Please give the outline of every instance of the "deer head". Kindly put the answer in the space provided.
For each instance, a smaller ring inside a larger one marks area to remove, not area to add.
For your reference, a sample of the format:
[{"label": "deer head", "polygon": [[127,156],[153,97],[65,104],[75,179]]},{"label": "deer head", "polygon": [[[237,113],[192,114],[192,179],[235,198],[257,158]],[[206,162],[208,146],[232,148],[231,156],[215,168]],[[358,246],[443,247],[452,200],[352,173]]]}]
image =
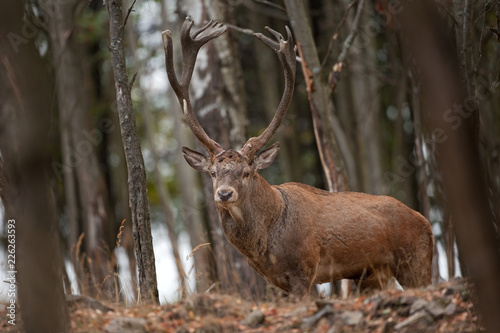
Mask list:
[{"label": "deer head", "polygon": [[275,143],[263,151],[258,153],[268,142],[280,125],[287,112],[294,90],[296,62],[293,38],[290,31],[286,26],[287,40],[279,33],[268,27],[265,28],[274,36],[275,40],[269,38],[259,33],[253,34],[277,54],[283,68],[285,79],[285,87],[280,103],[270,124],[259,136],[250,138],[241,149],[237,150],[230,149],[226,150],[208,136],[199,123],[194,113],[189,96],[189,87],[198,51],[206,43],[224,33],[227,29],[223,24],[211,21],[203,27],[192,33],[193,20],[188,16],[183,24],[181,31],[182,58],[183,69],[181,81],[177,81],[173,63],[171,32],[167,30],[162,33],[166,60],[167,76],[182,108],[188,125],[192,131],[208,152],[208,156],[185,147],[182,148],[184,156],[189,165],[195,169],[207,173],[213,178],[214,199],[217,204],[227,206],[239,202],[245,198],[246,190],[250,185],[259,170],[266,168],[272,164],[279,151],[279,142]]}]

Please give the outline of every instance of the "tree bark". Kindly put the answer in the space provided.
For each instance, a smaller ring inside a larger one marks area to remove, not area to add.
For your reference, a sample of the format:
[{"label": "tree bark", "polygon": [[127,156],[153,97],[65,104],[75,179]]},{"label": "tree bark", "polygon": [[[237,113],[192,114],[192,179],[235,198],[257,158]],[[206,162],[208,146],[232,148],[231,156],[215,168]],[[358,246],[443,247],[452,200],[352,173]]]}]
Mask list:
[{"label": "tree bark", "polygon": [[[139,103],[139,107],[143,115],[144,130],[146,137],[149,146],[153,164],[153,168],[152,172],[156,188],[159,195],[160,206],[164,216],[168,236],[172,250],[172,254],[176,265],[180,287],[180,294],[182,300],[187,296],[186,279],[186,274],[183,267],[179,252],[179,247],[177,239],[178,235],[175,229],[175,223],[172,211],[170,207],[171,198],[167,188],[165,188],[160,170],[158,167],[160,160],[157,148],[155,144],[155,123],[150,106],[147,102],[146,94],[139,83],[136,89],[139,93],[140,98]],[[137,51],[136,38],[132,26],[127,26],[127,34],[131,52],[133,54],[134,66],[137,70],[141,70],[144,66],[137,56]],[[140,81],[140,76],[137,75],[136,80]]]},{"label": "tree bark", "polygon": [[[125,251],[128,258],[128,269],[130,273],[130,285],[122,285],[125,291],[124,294],[135,300],[137,299],[137,268],[133,235],[133,227],[129,204],[129,196],[127,180],[128,174],[125,155],[120,130],[120,122],[115,102],[116,98],[116,94],[114,86],[114,77],[112,72],[109,70],[103,80],[103,95],[109,106],[107,111],[106,118],[113,130],[105,136],[105,153],[108,158],[106,163],[109,191],[117,221],[121,221],[125,220],[123,229],[118,228],[116,235],[121,232],[121,238],[119,242],[116,236],[115,240]],[[118,282],[125,282],[119,278]]]},{"label": "tree bark", "polygon": [[[420,105],[420,91],[421,87],[418,78],[418,70],[413,69],[411,80],[412,94],[412,116],[414,140],[414,153],[416,173],[418,185],[419,206],[419,210],[424,217],[431,223],[430,214],[430,202],[427,190],[429,183],[427,174],[428,164],[424,156],[424,150],[426,149],[434,150],[434,147],[424,147],[424,138],[425,134],[422,131],[422,113]],[[438,256],[437,245],[435,241],[432,265],[432,282],[435,283],[439,282],[440,273],[439,275]]]},{"label": "tree bark", "polygon": [[[0,110],[0,148],[2,156],[2,167],[5,178],[1,187],[5,186],[2,196],[5,205],[10,247],[14,262],[9,260],[9,282],[16,286],[17,299],[19,303],[15,303],[15,324],[19,325],[22,316],[22,329],[27,332],[70,332],[70,323],[68,310],[63,291],[60,244],[54,198],[48,175],[50,157],[49,134],[51,115],[52,84],[46,81],[50,77],[32,39],[26,38],[23,8],[28,5],[23,1],[6,1],[0,5],[2,13],[7,14],[0,22],[0,96],[2,103]],[[14,43],[12,37],[18,38],[24,42],[20,44]],[[18,311],[20,303],[23,312]]]},{"label": "tree bark", "polygon": [[60,114],[60,129],[61,135],[63,164],[53,163],[53,169],[58,177],[64,180],[65,195],[70,229],[69,248],[75,247],[80,234],[83,234],[83,248],[74,250],[86,255],[87,260],[79,263],[75,269],[78,273],[83,293],[95,296],[100,295],[112,301],[116,298],[113,280],[108,278],[114,274],[113,259],[115,222],[103,173],[100,167],[96,149],[102,142],[103,134],[108,128],[94,128],[90,117],[91,113],[90,69],[84,49],[77,39],[78,30],[75,25],[78,1],[69,1],[63,2],[51,0],[42,1],[42,7],[49,20],[49,31],[53,61],[55,65],[57,96]]},{"label": "tree bark", "polygon": [[115,78],[115,84],[118,112],[120,120],[122,139],[127,163],[129,194],[129,203],[131,211],[138,269],[139,277],[139,293],[140,301],[155,303],[159,303],[154,255],[150,221],[149,201],[147,195],[147,184],[143,157],[135,123],[135,118],[132,108],[132,102],[130,92],[130,84],[127,74],[124,47],[124,30],[126,22],[124,21],[122,0],[107,0],[106,5],[110,23],[110,49],[112,66]]},{"label": "tree bark", "polygon": [[[362,35],[352,42],[353,46],[349,55],[349,66],[345,74],[350,76],[352,108],[350,112],[354,115],[357,146],[358,161],[357,165],[361,176],[361,181],[357,190],[374,194],[383,194],[387,192],[383,182],[382,171],[382,157],[380,129],[380,120],[381,116],[379,91],[380,87],[379,81],[371,69],[377,67],[377,50],[375,38],[367,35],[364,28],[369,21],[374,11],[369,2],[359,1],[358,7],[364,5],[369,8],[358,8],[355,14],[360,16],[359,23],[355,19],[347,20],[349,29],[354,32],[359,30]],[[344,5],[346,9],[350,1],[344,0]],[[346,66],[344,61],[336,63]]]},{"label": "tree bark", "polygon": [[[340,73],[334,74],[335,86],[333,90],[332,102],[333,108],[332,116],[333,122],[333,128],[339,147],[340,151],[345,163],[345,176],[350,190],[358,190],[361,188],[362,176],[358,165],[357,154],[358,150],[356,136],[356,124],[354,114],[352,111],[354,107],[351,89],[351,79],[350,75]],[[323,71],[335,68],[339,70],[338,66],[334,66],[340,61],[344,62],[340,56],[345,43],[349,36],[355,34],[355,31],[349,31],[346,26],[347,21],[346,10],[342,0],[337,0],[329,4],[329,7],[325,7],[325,21],[329,21],[333,19],[335,23],[335,27],[332,26],[328,31],[328,40],[332,46],[331,49],[334,50],[334,43],[338,44],[337,48],[339,53],[333,64],[330,56],[322,61]],[[338,84],[338,80],[342,80],[342,84]],[[354,8],[349,11],[351,16]],[[347,71],[348,67],[342,66]],[[345,52],[343,56],[348,56]],[[335,41],[331,40],[335,37]]]},{"label": "tree bark", "polygon": [[467,0],[455,0],[454,3],[456,16],[459,20],[456,30],[457,50],[458,58],[460,66],[460,76],[462,84],[464,85],[467,99],[468,107],[473,108],[471,115],[471,123],[477,135],[479,131],[479,107],[476,95],[476,88],[475,65],[473,59],[472,34],[474,28],[473,25],[473,1]]},{"label": "tree bark", "polygon": [[[247,46],[242,52],[242,57],[246,52],[247,61],[251,60],[255,70],[251,72],[245,71],[245,77],[254,80],[257,84],[258,91],[253,93],[259,98],[251,99],[247,99],[249,128],[255,128],[256,123],[252,122],[259,120],[262,125],[269,123],[274,116],[276,108],[279,103],[283,85],[281,82],[283,75],[277,58],[269,56],[265,56],[269,49],[264,45],[258,42]],[[279,161],[279,166],[282,171],[279,177],[285,181],[301,180],[301,163],[296,162],[300,160],[299,143],[299,137],[294,130],[298,127],[297,111],[296,104],[292,102],[282,125],[275,134],[276,141],[281,143],[278,157]],[[255,11],[250,11],[246,17],[248,21],[241,24],[249,24],[259,30],[266,26],[272,27],[276,25],[269,17]],[[259,117],[259,110],[265,110],[265,118]],[[248,136],[256,136],[261,133],[252,133]],[[281,30],[283,26],[276,26],[275,29]]]},{"label": "tree bark", "polygon": [[[232,42],[230,34],[226,33],[203,47],[198,54],[198,65],[195,70],[191,83],[192,91],[196,92],[192,99],[193,106],[199,120],[210,138],[218,142],[224,149],[241,147],[245,141],[245,104],[242,92],[241,69],[236,56],[236,43]],[[225,293],[236,293],[247,299],[261,299],[265,292],[265,280],[249,266],[247,259],[232,246],[224,236],[215,207],[213,200],[213,188],[211,178],[203,174],[204,192],[207,204],[210,233],[216,265],[217,275],[220,285],[220,290]],[[203,6],[195,5],[189,1],[182,2],[189,10],[180,9],[181,13],[190,13],[197,25],[214,18],[226,22],[230,19],[226,13],[227,7],[218,1],[209,1],[203,2]]]},{"label": "tree bark", "polygon": [[[476,82],[475,96],[479,102],[480,129],[479,136],[479,140],[484,161],[488,175],[488,182],[490,186],[490,201],[494,214],[497,230],[500,226],[500,176],[500,142],[500,91],[495,88],[497,83],[500,82],[500,73],[498,70],[498,60],[500,57],[500,2],[497,1],[496,6],[490,9],[496,14],[496,24],[494,27],[498,33],[496,38],[491,38],[489,42],[482,45],[480,56],[475,62],[481,61],[483,66],[475,66]],[[471,36],[472,41],[477,40],[477,29],[476,34]],[[481,10],[484,19],[489,13]],[[494,28],[492,27],[483,27],[484,30]],[[496,70],[496,76],[492,75]],[[483,30],[479,33],[483,34]]]},{"label": "tree bark", "polygon": [[[190,244],[192,249],[196,248],[198,245],[210,242],[205,222],[202,215],[204,208],[202,195],[199,190],[200,184],[198,174],[193,168],[186,167],[184,158],[182,156],[182,152],[179,148],[175,153],[174,158],[176,169],[178,176],[178,186],[180,191],[182,202],[181,210],[182,218],[185,224],[186,230],[189,235]],[[214,258],[210,247],[200,247],[193,256],[194,265],[196,276],[196,291],[202,293],[208,290],[215,280]],[[191,145],[190,137],[188,133],[189,129],[182,125],[182,113],[178,111],[178,104],[177,99],[171,90],[166,94],[172,109],[170,112],[174,122],[174,136],[178,143],[187,146]],[[167,14],[165,6],[165,2],[161,2],[161,8],[162,26],[167,28],[170,24],[167,18]],[[180,50],[180,46],[179,39],[173,38],[174,47],[173,50]]]},{"label": "tree bark", "polygon": [[459,63],[454,47],[449,43],[451,39],[432,2],[423,0],[418,2],[402,1],[403,10],[398,18],[407,42],[406,47],[412,52],[421,71],[422,83],[422,108],[430,133],[434,134],[436,142],[436,157],[443,176],[444,191],[455,228],[460,255],[466,265],[468,272],[474,281],[477,291],[479,308],[483,316],[486,328],[491,332],[500,332],[500,322],[497,317],[500,310],[500,286],[497,282],[500,271],[499,237],[489,205],[483,167],[479,153],[475,124],[470,118],[461,118],[460,126],[454,126],[458,123],[449,120],[448,110],[455,104],[466,102],[466,94],[458,74]]},{"label": "tree bark", "polygon": [[312,34],[311,27],[308,21],[304,6],[303,1],[299,0],[285,0],[285,4],[287,11],[297,42],[299,53],[302,59],[302,68],[307,87],[308,96],[311,110],[315,134],[319,152],[329,190],[334,192],[345,190],[345,185],[344,164],[334,135],[332,118],[329,106],[329,96],[328,87],[321,76],[321,65]]}]

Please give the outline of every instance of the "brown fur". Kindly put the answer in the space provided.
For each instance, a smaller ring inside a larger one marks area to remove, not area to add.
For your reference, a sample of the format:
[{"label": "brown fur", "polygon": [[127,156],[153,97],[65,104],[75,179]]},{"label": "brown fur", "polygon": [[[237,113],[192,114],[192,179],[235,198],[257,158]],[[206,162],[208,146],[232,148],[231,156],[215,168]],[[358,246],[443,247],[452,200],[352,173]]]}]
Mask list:
[{"label": "brown fur", "polygon": [[[383,288],[393,275],[403,287],[418,287],[431,284],[431,265],[433,250],[433,236],[429,222],[420,214],[393,198],[352,192],[332,193],[298,183],[288,183],[276,186],[269,185],[257,172],[260,167],[268,167],[277,153],[278,147],[272,147],[250,161],[236,151],[228,150],[217,156],[203,160],[199,153],[190,155],[185,151],[186,159],[194,167],[212,174],[217,209],[226,237],[239,251],[247,257],[251,266],[275,285],[286,291],[299,295],[308,294],[312,285],[346,278],[361,281],[361,288]],[[231,200],[223,201],[218,196],[219,191],[226,192],[232,190]],[[203,161],[199,163],[192,162],[194,157]]]}]

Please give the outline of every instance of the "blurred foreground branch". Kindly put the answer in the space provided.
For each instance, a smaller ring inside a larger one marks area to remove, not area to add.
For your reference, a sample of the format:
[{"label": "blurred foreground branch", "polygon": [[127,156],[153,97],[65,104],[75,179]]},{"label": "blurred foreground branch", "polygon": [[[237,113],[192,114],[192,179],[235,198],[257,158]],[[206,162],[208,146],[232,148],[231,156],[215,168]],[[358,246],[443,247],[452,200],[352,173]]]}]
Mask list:
[{"label": "blurred foreground branch", "polygon": [[493,332],[500,332],[500,322],[497,317],[500,312],[500,285],[497,280],[500,275],[500,262],[498,230],[494,224],[493,214],[489,203],[484,168],[480,157],[476,127],[477,121],[474,110],[461,119],[461,125],[457,127],[445,116],[445,112],[455,105],[463,105],[468,97],[459,77],[459,60],[447,30],[431,1],[405,1],[401,4],[404,9],[398,17],[406,43],[406,47],[413,55],[421,72],[423,117],[436,145],[436,158],[443,177],[444,194],[455,228],[460,256],[465,264],[467,272],[474,280],[479,300],[479,307],[488,331]]}]

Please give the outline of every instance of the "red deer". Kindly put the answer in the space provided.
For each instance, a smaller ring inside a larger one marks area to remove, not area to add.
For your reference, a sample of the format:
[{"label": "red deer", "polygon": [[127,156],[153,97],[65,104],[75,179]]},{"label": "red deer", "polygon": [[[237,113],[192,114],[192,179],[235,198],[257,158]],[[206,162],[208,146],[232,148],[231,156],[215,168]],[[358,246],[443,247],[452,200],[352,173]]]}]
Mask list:
[{"label": "red deer", "polygon": [[226,28],[223,24],[212,21],[202,28],[191,34],[193,22],[188,16],[181,29],[181,37],[183,72],[179,83],[174,70],[171,32],[167,30],[162,33],[168,78],[182,108],[189,127],[208,152],[208,156],[184,147],[181,149],[188,164],[195,169],[207,173],[212,177],[215,204],[226,238],[248,259],[251,266],[273,284],[288,292],[301,296],[309,293],[312,285],[342,279],[353,279],[359,283],[362,289],[381,288],[394,276],[403,287],[423,287],[431,282],[431,264],[433,252],[433,236],[429,222],[420,214],[392,197],[350,192],[332,193],[299,183],[287,183],[280,185],[271,185],[257,172],[272,164],[279,151],[279,142],[260,152],[277,130],[287,111],[293,94],[295,77],[296,57],[292,35],[287,26],[287,40],[279,33],[266,27],[275,40],[260,34],[253,34],[277,54],[284,71],[285,85],[281,100],[273,119],[260,136],[250,138],[240,150],[224,149],[207,135],[195,116],[189,97],[189,86],[198,52],[202,45],[225,32]]}]

